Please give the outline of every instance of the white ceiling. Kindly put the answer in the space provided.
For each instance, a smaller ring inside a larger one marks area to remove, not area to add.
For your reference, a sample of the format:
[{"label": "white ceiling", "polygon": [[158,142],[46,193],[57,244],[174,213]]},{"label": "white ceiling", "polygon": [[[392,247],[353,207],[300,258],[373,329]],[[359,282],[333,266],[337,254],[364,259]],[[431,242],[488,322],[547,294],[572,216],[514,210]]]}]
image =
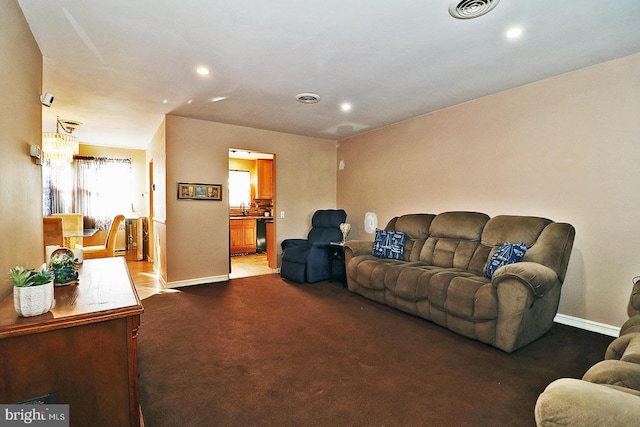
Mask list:
[{"label": "white ceiling", "polygon": [[[74,134],[84,143],[145,149],[165,114],[169,114],[335,140],[528,83],[640,51],[640,8],[637,0],[502,0],[490,13],[471,20],[456,20],[447,13],[450,0],[111,0],[18,0],[44,57],[43,91],[56,95],[52,107],[43,109],[43,131],[55,130],[55,115],[84,123]],[[318,104],[306,105],[295,102],[295,94],[313,91],[322,97]],[[524,32],[520,39],[508,40],[503,33],[512,26],[521,26]],[[207,66],[212,72],[204,77],[194,71],[199,66]],[[353,104],[350,112],[340,111],[343,101]],[[213,97],[226,97],[223,101],[211,102]]]}]

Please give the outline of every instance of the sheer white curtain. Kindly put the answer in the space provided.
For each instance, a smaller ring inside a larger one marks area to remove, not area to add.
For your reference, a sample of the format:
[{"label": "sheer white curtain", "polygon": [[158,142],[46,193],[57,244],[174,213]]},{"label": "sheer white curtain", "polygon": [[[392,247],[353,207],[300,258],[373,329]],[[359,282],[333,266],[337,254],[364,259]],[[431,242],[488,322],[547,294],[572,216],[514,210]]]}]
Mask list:
[{"label": "sheer white curtain", "polygon": [[47,162],[43,163],[43,215],[48,216],[54,213],[69,213],[73,212],[73,195],[74,191],[73,187],[74,169],[72,163],[62,162]]},{"label": "sheer white curtain", "polygon": [[43,173],[44,180],[43,189],[45,203],[44,214],[78,212],[84,215],[86,227],[105,229],[109,227],[114,216],[118,214],[126,214],[132,211],[132,184],[131,159],[92,158],[78,157],[69,166],[52,168],[48,166]]}]

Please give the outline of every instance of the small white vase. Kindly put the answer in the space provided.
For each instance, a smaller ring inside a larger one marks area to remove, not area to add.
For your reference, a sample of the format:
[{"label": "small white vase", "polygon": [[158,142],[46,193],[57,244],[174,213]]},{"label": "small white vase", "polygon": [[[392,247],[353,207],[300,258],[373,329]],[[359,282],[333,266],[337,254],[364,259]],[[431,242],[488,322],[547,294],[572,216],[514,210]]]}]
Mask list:
[{"label": "small white vase", "polygon": [[44,285],[21,287],[14,286],[13,294],[14,302],[14,307],[18,315],[24,317],[28,317],[40,315],[46,313],[53,307],[54,301],[54,283],[52,281]]}]

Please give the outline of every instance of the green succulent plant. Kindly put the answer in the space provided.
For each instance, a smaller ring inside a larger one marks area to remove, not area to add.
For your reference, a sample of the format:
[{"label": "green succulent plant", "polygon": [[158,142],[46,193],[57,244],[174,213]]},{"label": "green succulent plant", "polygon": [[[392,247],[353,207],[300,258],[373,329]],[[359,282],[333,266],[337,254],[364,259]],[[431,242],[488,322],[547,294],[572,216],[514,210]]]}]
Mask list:
[{"label": "green succulent plant", "polygon": [[31,268],[27,268],[20,266],[16,266],[9,271],[9,275],[16,287],[24,287],[44,285],[52,281],[54,277],[53,273],[45,268],[38,270]]},{"label": "green succulent plant", "polygon": [[55,279],[55,283],[62,284],[74,281],[78,279],[78,264],[76,259],[72,256],[65,253],[58,253],[53,255],[50,261],[50,266],[53,271]]}]

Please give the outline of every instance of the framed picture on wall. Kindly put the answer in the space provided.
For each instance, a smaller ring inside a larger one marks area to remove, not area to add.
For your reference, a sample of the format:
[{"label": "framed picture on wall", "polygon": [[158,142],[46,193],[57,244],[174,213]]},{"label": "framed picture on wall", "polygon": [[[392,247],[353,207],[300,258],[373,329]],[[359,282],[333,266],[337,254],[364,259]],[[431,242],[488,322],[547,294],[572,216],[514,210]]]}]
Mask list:
[{"label": "framed picture on wall", "polygon": [[219,201],[222,200],[222,185],[218,184],[189,183],[187,182],[178,182],[178,191],[177,195],[178,199],[205,200],[215,200]]}]

